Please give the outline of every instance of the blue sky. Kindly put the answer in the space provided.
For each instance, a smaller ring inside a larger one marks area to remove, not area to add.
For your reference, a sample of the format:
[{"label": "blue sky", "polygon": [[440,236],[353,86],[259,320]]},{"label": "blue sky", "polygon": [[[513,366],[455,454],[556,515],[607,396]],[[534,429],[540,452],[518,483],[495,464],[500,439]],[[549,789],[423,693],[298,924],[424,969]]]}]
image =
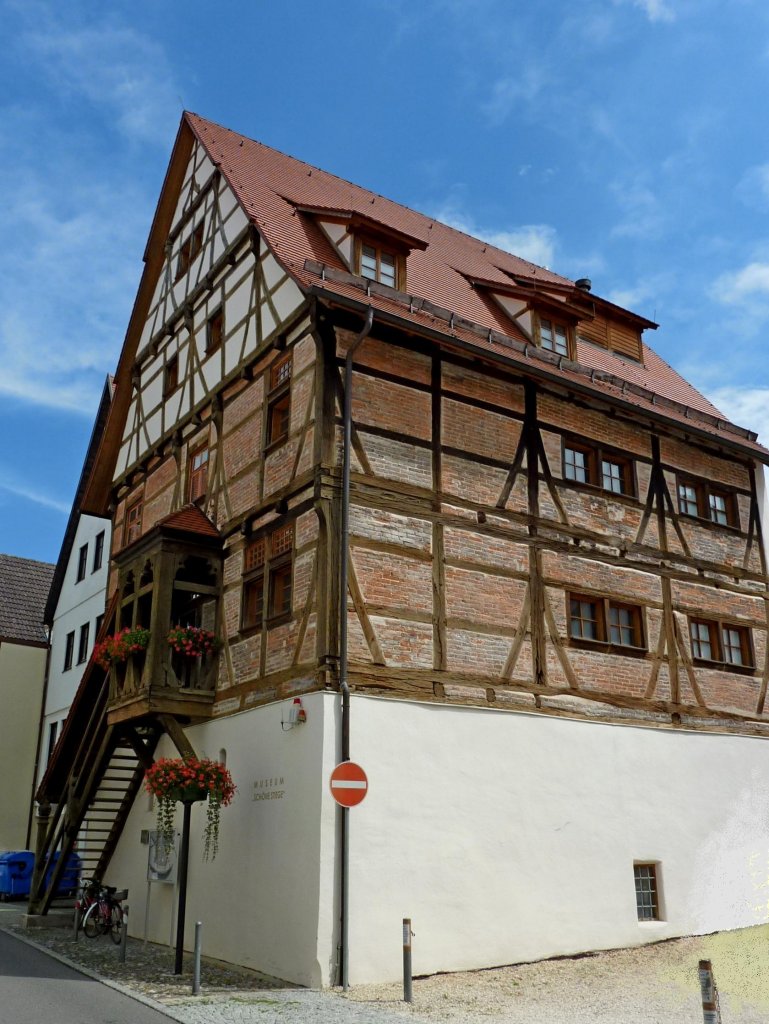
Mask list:
[{"label": "blue sky", "polygon": [[183,107],[465,229],[571,277],[590,276],[595,292],[661,323],[650,343],[734,420],[769,437],[769,371],[764,357],[769,319],[769,134],[765,127],[769,85],[769,4],[755,0],[604,0],[516,2],[509,0],[356,0],[228,3],[70,0],[66,3],[0,0],[4,60],[0,66],[0,431],[0,551],[55,561],[105,376],[115,366],[141,272],[141,255]]}]

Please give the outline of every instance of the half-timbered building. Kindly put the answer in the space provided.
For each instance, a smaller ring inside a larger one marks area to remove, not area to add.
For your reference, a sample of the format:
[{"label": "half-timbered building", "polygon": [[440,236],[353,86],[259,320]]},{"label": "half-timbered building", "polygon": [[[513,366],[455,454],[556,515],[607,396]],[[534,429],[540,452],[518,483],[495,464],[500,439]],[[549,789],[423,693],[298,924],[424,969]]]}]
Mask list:
[{"label": "half-timbered building", "polygon": [[[144,271],[117,371],[115,397],[82,507],[114,519],[108,628],[141,625],[152,631],[148,649],[106,673],[90,663],[40,795],[40,853],[74,841],[84,823],[105,833],[96,869],[132,890],[132,921],[141,921],[147,854],[140,837],[154,819],[140,780],[152,757],[175,751],[226,759],[240,790],[223,817],[220,855],[212,864],[190,863],[190,916],[205,921],[207,953],[311,985],[399,976],[402,916],[416,922],[419,973],[493,965],[756,923],[769,858],[767,580],[760,512],[765,451],[752,432],[731,423],[645,343],[651,322],[548,270],[191,114],[184,114],[149,237]],[[365,801],[340,823],[327,783],[333,764],[350,757],[364,765],[371,783]],[[172,654],[165,637],[176,622],[207,626],[223,640],[220,654],[192,663]],[[172,893],[153,889],[146,917],[151,939],[167,938]],[[32,905],[44,911],[51,897],[39,884]]]}]

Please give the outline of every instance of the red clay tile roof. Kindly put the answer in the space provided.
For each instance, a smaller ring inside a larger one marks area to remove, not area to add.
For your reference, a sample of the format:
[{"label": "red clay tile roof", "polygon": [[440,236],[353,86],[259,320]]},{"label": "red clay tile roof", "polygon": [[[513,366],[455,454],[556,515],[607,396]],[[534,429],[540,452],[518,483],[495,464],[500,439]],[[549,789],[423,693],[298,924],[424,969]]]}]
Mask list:
[{"label": "red clay tile roof", "polygon": [[[527,339],[472,279],[510,286],[511,279],[576,295],[574,282],[374,193],[188,112],[183,117],[223,174],[245,210],[284,267],[304,289],[335,296],[350,303],[373,305],[378,312],[425,327],[462,343],[504,354],[535,373],[546,363],[548,375],[615,398],[666,419],[688,424],[766,458],[769,453],[755,442],[755,433],[729,424],[720,411],[645,344],[643,365],[591,344],[579,342],[576,363],[566,363],[526,344]],[[311,209],[316,216],[342,211],[384,224],[403,234],[429,243],[424,251],[413,249],[408,256],[408,297],[379,286],[363,292],[360,279],[353,279],[312,215],[301,211]],[[466,321],[468,329],[447,316],[431,314],[431,305]],[[642,327],[655,325],[624,310]]]},{"label": "red clay tile roof", "polygon": [[169,514],[157,523],[156,527],[176,530],[220,539],[221,533],[196,504],[187,504],[178,510]]}]

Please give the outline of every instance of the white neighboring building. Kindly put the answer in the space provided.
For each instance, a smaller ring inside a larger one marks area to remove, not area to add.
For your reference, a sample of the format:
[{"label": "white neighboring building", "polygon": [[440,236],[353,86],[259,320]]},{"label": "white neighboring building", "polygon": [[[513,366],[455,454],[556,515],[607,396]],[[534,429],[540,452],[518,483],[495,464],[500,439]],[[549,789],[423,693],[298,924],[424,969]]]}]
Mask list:
[{"label": "white neighboring building", "polygon": [[110,403],[112,384],[109,378],[106,382],[56,567],[45,611],[45,622],[50,628],[50,653],[40,726],[37,783],[41,780],[60,733],[94,645],[103,617],[110,558],[111,520],[80,513],[80,503],[85,483],[97,451]]}]

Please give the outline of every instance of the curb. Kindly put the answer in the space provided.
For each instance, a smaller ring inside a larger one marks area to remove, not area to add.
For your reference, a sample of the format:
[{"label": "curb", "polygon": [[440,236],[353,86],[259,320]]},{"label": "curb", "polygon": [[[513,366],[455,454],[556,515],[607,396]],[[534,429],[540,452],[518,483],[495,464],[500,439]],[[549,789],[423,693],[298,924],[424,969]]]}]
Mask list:
[{"label": "curb", "polygon": [[174,1014],[169,1007],[118,982],[103,977],[94,971],[75,962],[63,955],[42,945],[27,937],[0,925],[0,932],[18,940],[34,948],[83,975],[125,995],[181,1024],[187,1024],[185,1018]]}]

